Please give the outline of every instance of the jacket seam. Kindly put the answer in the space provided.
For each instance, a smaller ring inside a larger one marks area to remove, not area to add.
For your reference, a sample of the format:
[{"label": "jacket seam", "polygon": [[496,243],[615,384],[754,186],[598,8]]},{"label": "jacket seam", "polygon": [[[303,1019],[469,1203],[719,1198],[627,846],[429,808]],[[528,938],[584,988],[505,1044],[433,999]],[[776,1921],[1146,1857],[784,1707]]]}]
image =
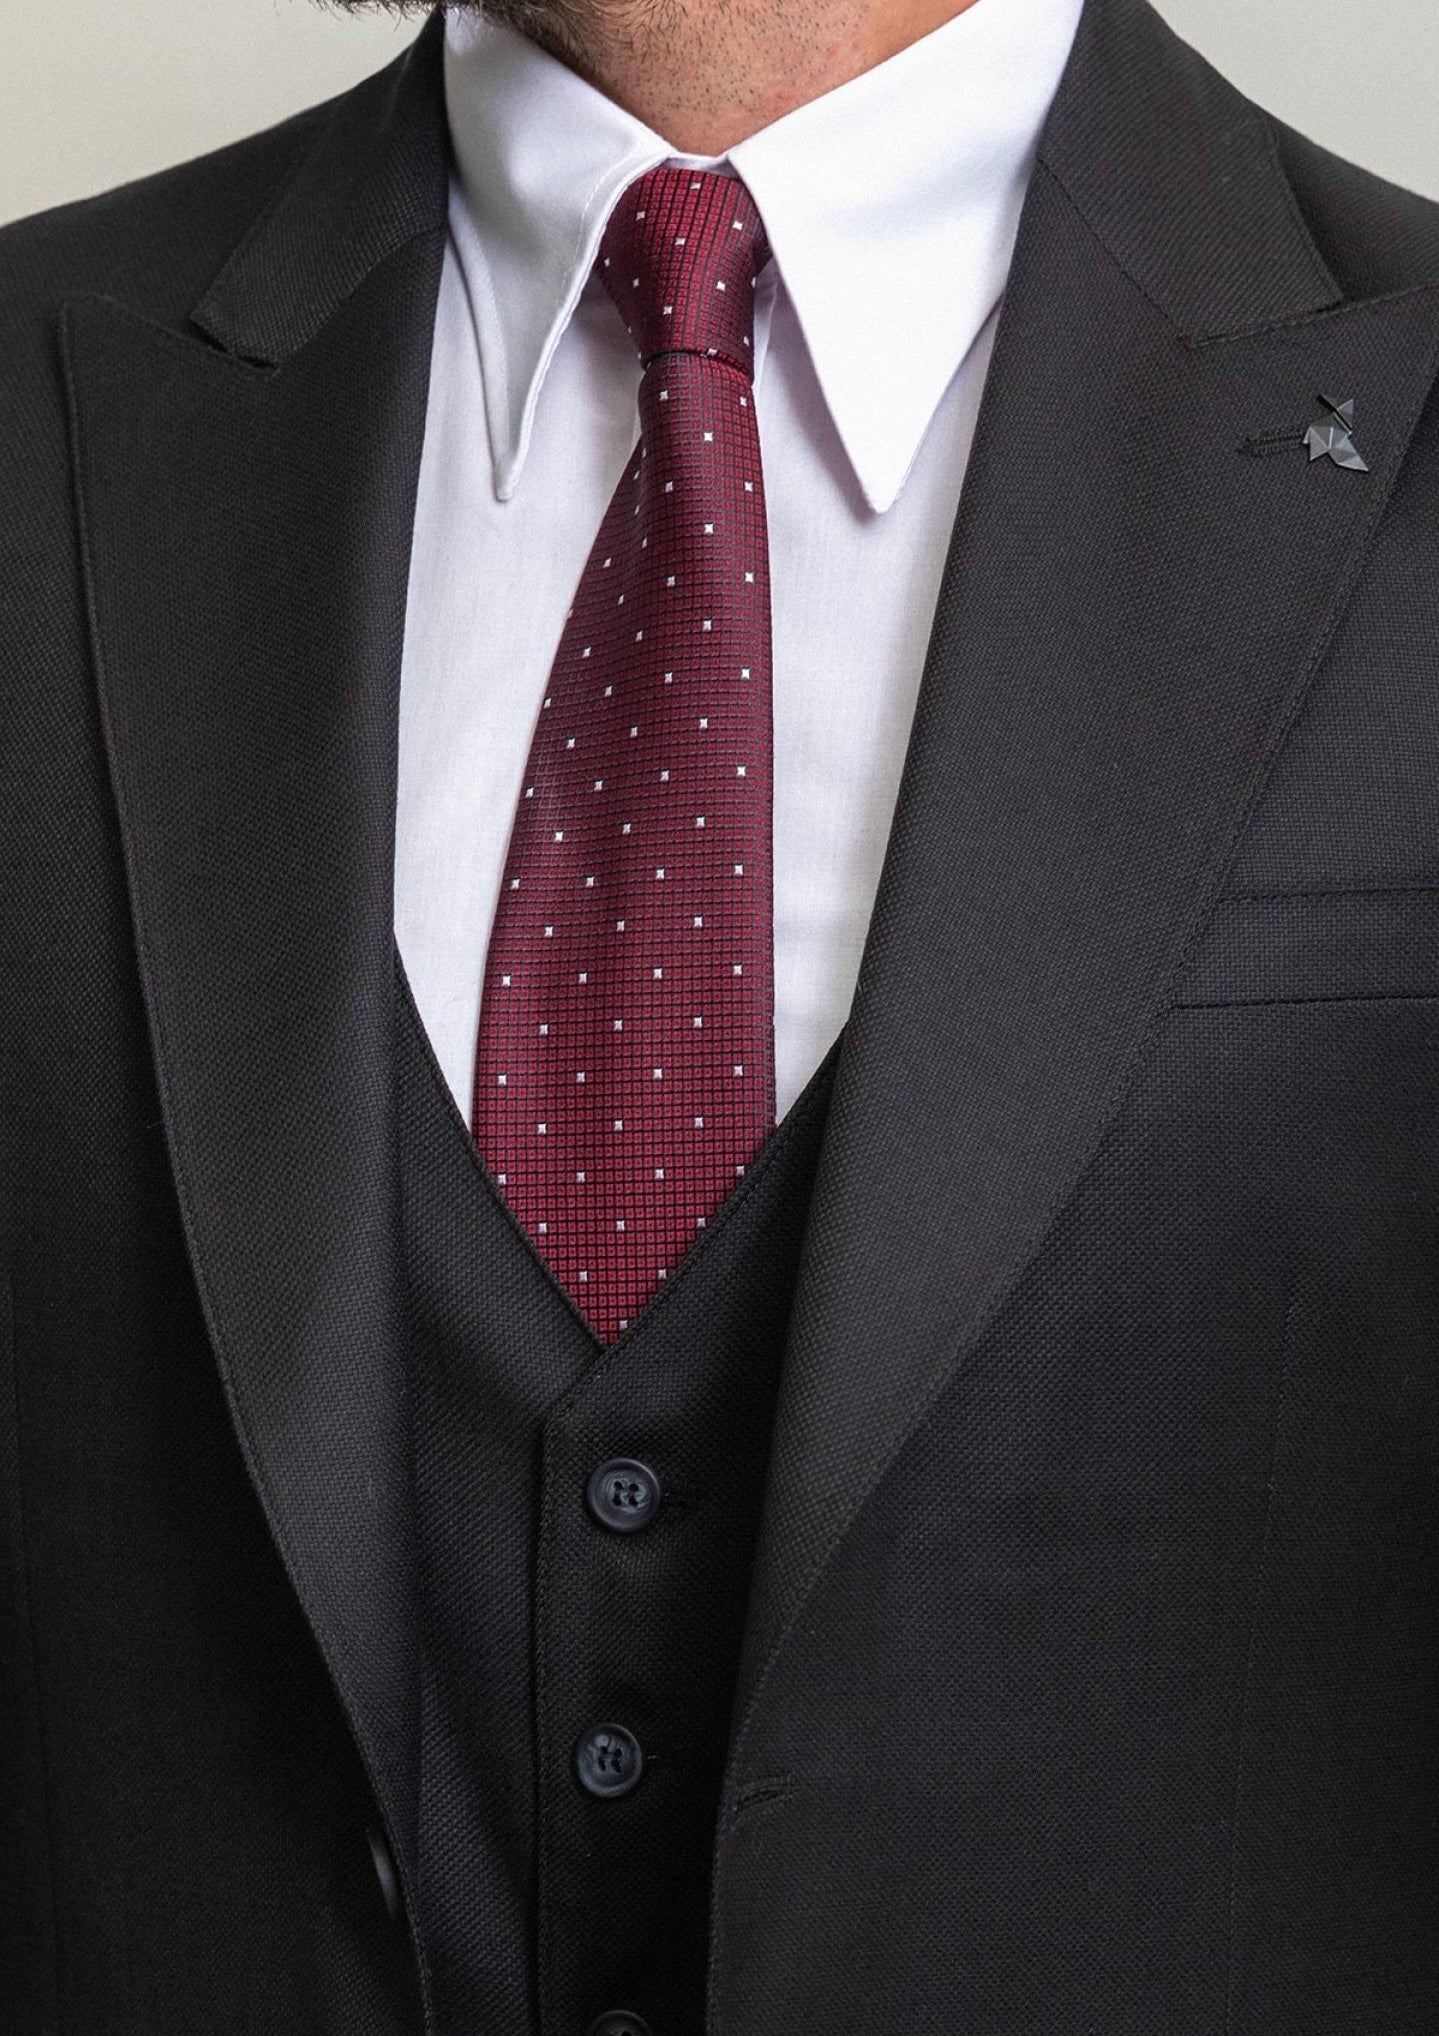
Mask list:
[{"label": "jacket seam", "polygon": [[1340,992],[1303,995],[1271,995],[1193,1000],[1176,998],[1172,1008],[1176,1011],[1232,1010],[1333,1005],[1430,1003],[1439,1001],[1439,988],[1430,991],[1362,992]]},{"label": "jacket seam", "polygon": [[1339,898],[1390,897],[1439,894],[1439,883],[1418,882],[1387,885],[1367,885],[1363,884],[1289,888],[1281,886],[1223,893],[1217,901],[1217,907],[1235,903],[1295,899],[1332,899]]},{"label": "jacket seam", "polygon": [[1187,343],[1196,351],[1236,344],[1267,336],[1301,332],[1340,320],[1362,317],[1381,318],[1393,309],[1411,301],[1434,296],[1439,290],[1439,284],[1427,281],[1365,298],[1343,298],[1331,304],[1293,316],[1262,320],[1221,332],[1191,334]]}]

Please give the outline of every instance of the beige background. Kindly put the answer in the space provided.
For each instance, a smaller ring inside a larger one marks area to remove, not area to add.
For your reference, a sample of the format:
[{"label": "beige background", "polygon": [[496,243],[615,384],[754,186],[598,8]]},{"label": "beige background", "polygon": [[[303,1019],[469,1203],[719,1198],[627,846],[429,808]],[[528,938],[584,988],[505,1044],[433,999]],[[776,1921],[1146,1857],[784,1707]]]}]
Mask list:
[{"label": "beige background", "polygon": [[[310,0],[64,0],[0,0],[0,221],[98,190],[194,155],[333,93],[386,62],[417,29],[417,19],[337,16]],[[1244,89],[1290,123],[1385,175],[1439,198],[1439,0],[1158,0],[1164,15]]]}]

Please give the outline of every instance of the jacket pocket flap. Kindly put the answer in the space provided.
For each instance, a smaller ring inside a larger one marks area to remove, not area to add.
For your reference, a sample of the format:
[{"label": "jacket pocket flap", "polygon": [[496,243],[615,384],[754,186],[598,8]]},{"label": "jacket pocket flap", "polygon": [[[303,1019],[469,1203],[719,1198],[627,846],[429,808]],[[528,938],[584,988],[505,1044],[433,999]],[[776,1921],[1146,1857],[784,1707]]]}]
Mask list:
[{"label": "jacket pocket flap", "polygon": [[1238,895],[1221,898],[1181,979],[1174,1003],[1186,1005],[1350,998],[1439,997],[1439,886]]}]

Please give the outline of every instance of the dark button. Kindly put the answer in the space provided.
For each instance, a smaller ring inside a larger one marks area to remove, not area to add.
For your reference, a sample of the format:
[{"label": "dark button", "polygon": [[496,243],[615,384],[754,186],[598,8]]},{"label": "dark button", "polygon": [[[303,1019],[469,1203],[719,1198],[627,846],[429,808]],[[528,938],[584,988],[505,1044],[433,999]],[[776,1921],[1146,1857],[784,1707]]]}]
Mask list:
[{"label": "dark button", "polygon": [[644,1769],[643,1752],[636,1738],[623,1725],[603,1724],[591,1729],[579,1742],[575,1756],[577,1775],[583,1787],[597,1797],[616,1797],[626,1794],[638,1784]]},{"label": "dark button", "polygon": [[646,1527],[654,1518],[659,1505],[661,1490],[659,1479],[651,1468],[638,1460],[620,1458],[603,1463],[590,1477],[587,1488],[587,1499],[591,1512],[599,1523],[614,1532],[630,1533]]},{"label": "dark button", "polygon": [[390,1921],[397,1921],[401,1911],[401,1900],[398,1879],[389,1847],[383,1835],[372,1826],[366,1833],[376,1878]]},{"label": "dark button", "polygon": [[621,2010],[601,2015],[590,2026],[587,2036],[651,2036],[650,2025],[642,2018],[630,2012]]}]

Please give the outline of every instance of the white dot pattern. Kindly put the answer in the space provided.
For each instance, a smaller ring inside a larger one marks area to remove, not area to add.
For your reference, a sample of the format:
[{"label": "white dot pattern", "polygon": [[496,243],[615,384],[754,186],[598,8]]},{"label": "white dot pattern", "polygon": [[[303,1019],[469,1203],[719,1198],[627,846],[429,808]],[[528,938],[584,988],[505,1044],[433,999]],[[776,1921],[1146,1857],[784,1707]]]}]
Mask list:
[{"label": "white dot pattern", "polygon": [[641,438],[602,523],[559,646],[517,810],[489,954],[475,1068],[473,1133],[519,1222],[604,1342],[623,1332],[705,1229],[774,1126],[770,587],[760,448],[750,390],[753,284],[769,253],[759,215],[743,185],[732,179],[659,169],[639,179],[618,201],[597,265],[646,366],[639,397]]}]

